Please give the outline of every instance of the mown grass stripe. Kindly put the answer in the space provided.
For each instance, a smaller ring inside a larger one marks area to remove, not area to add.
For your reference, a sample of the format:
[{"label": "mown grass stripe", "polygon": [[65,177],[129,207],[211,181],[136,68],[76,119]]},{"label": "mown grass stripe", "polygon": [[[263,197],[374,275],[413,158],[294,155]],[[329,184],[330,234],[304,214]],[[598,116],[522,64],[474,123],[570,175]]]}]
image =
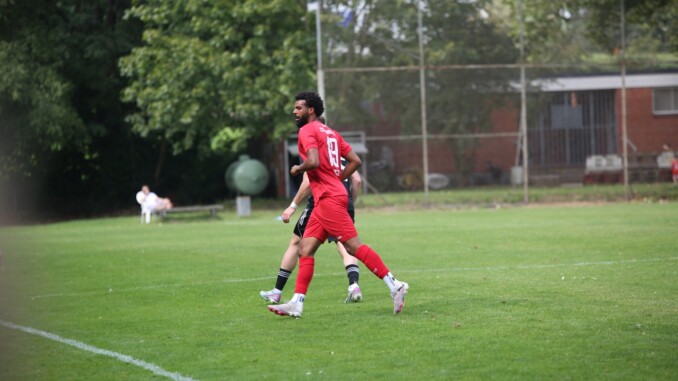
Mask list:
[{"label": "mown grass stripe", "polygon": [[[418,273],[462,272],[467,271],[486,271],[509,270],[523,270],[568,267],[605,266],[640,263],[647,263],[671,261],[677,261],[678,257],[673,257],[669,258],[657,258],[611,261],[602,261],[552,264],[534,265],[500,266],[476,267],[459,267],[428,269],[405,269],[398,272],[399,274]],[[187,284],[170,284],[152,285],[120,289],[111,289],[104,291],[91,291],[76,293],[57,293],[32,296],[31,300],[59,297],[71,297],[95,295],[116,292],[125,292],[158,289],[159,288],[167,288],[192,287],[204,285],[209,285],[225,283],[241,283],[275,279],[272,275],[267,277],[228,279],[210,282],[199,282]],[[336,276],[343,276],[346,272],[336,272],[332,273],[316,273],[313,277]]]}]

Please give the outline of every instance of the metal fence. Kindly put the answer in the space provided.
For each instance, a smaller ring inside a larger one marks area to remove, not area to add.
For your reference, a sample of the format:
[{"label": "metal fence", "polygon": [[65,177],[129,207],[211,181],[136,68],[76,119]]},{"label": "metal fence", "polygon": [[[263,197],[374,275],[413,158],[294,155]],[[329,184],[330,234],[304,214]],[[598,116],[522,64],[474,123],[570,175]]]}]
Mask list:
[{"label": "metal fence", "polygon": [[[553,185],[582,182],[588,157],[595,155],[619,155],[627,163],[627,148],[634,143],[626,137],[626,70],[637,70],[646,73],[678,72],[676,62],[670,54],[663,60],[628,60],[624,3],[620,1],[616,10],[617,23],[602,31],[613,35],[610,46],[602,46],[589,38],[590,32],[585,22],[590,15],[580,10],[576,14],[564,7],[544,10],[543,2],[503,1],[422,0],[412,1],[325,0],[313,3],[310,8],[315,11],[318,42],[318,88],[327,105],[328,124],[342,132],[358,132],[364,135],[364,176],[373,191],[421,190],[426,201],[430,190],[470,186],[492,185],[523,186],[525,202],[529,200],[529,185]],[[636,27],[631,45],[638,46],[650,37]],[[552,28],[541,36],[530,28]],[[600,84],[608,77],[613,79],[614,85]],[[546,20],[534,21],[535,15],[542,15]],[[629,175],[618,177],[628,182]]]}]

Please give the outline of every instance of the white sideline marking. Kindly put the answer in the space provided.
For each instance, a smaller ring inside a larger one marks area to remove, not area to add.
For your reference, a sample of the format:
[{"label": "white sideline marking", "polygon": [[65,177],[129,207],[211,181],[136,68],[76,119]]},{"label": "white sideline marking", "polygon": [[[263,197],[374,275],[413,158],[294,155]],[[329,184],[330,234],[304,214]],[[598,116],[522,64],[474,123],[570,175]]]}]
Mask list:
[{"label": "white sideline marking", "polygon": [[66,339],[54,334],[29,327],[18,325],[8,321],[0,320],[0,325],[13,329],[40,336],[60,343],[69,345],[85,351],[110,357],[125,363],[129,363],[149,371],[157,375],[166,377],[176,381],[197,381],[192,378],[180,374],[167,371],[154,364],[139,360],[127,355],[99,348],[71,339]]},{"label": "white sideline marking", "polygon": [[[523,270],[562,267],[576,267],[602,265],[613,265],[656,262],[674,261],[678,260],[678,256],[669,258],[656,258],[632,260],[609,261],[567,263],[535,265],[499,266],[477,267],[459,267],[428,269],[398,270],[398,274],[409,273],[452,272],[467,271],[489,271],[514,269]],[[276,278],[268,275],[267,277],[228,279],[210,282],[199,282],[187,284],[167,284],[143,286],[121,289],[111,289],[104,291],[93,291],[74,293],[60,293],[39,295],[31,297],[32,300],[45,298],[69,296],[80,296],[97,295],[115,292],[117,293],[171,287],[193,287],[203,285],[209,285],[223,283],[238,283],[251,282],[274,279]],[[315,273],[314,277],[345,275],[345,272],[336,272],[334,273]]]}]

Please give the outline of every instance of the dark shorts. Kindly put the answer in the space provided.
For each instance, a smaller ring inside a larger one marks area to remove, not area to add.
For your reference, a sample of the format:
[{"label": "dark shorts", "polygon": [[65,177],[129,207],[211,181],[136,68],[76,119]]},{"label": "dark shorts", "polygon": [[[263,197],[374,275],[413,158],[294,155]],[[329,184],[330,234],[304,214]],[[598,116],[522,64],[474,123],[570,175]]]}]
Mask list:
[{"label": "dark shorts", "polygon": [[307,206],[302,212],[293,229],[293,233],[299,237],[303,237],[304,232],[309,219],[313,209],[312,205],[311,207]]}]

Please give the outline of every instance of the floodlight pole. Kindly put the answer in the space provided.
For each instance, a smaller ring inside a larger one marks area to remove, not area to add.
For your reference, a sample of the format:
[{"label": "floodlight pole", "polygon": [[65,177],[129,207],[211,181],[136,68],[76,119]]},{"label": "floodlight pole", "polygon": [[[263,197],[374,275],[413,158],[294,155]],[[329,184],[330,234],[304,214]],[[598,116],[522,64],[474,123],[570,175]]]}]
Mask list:
[{"label": "floodlight pole", "polygon": [[527,128],[526,97],[525,68],[524,45],[524,33],[523,10],[523,1],[519,0],[519,5],[520,42],[520,75],[521,97],[520,124],[520,128],[522,144],[523,168],[522,174],[523,186],[523,198],[526,205],[529,201],[529,188],[528,159]]},{"label": "floodlight pole", "polygon": [[[324,73],[322,59],[322,45],[321,22],[321,14],[322,0],[317,0],[316,17],[316,34],[317,56],[317,82],[318,92],[321,97],[326,104],[325,92]],[[327,107],[324,113],[325,119],[328,119]]]},{"label": "floodlight pole", "polygon": [[621,105],[622,139],[623,167],[623,173],[625,197],[628,202],[630,199],[629,174],[628,167],[628,152],[627,119],[626,84],[626,79],[625,34],[625,13],[624,0],[620,0],[620,6],[621,14],[620,18],[621,40],[621,47],[620,52],[621,60],[620,64],[621,68]]},{"label": "floodlight pole", "polygon": [[423,172],[424,194],[424,204],[429,205],[429,192],[428,163],[428,144],[426,102],[426,90],[425,67],[423,31],[423,22],[422,9],[423,5],[421,0],[417,2],[418,16],[418,28],[419,50],[420,93],[421,105],[421,120],[422,138]]}]

